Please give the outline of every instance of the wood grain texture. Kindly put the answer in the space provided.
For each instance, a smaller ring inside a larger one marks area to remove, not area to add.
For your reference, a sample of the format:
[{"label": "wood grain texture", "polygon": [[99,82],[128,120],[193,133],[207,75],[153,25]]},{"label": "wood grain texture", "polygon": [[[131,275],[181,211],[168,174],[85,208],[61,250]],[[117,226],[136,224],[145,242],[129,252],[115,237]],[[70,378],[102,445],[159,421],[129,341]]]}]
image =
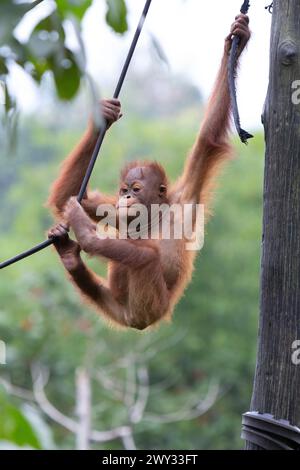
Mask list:
[{"label": "wood grain texture", "polygon": [[[257,360],[251,410],[273,414],[277,418],[288,419],[292,424],[300,426],[300,365],[296,366],[292,362],[292,343],[300,338],[300,106],[292,103],[292,83],[300,78],[300,0],[275,0],[274,5],[271,38],[270,79],[263,117],[266,141],[265,179],[264,186],[264,207],[261,274],[260,316]],[[259,450],[258,446],[246,443],[246,450]]]}]

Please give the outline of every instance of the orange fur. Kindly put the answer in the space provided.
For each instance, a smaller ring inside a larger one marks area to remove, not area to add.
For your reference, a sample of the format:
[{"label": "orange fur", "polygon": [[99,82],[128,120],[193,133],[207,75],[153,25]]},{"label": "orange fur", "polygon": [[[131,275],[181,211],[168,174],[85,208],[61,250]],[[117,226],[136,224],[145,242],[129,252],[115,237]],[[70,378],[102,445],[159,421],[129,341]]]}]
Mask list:
[{"label": "orange fur", "polygon": [[[175,306],[191,279],[196,254],[185,249],[186,240],[120,240],[100,240],[97,236],[94,225],[91,219],[96,220],[94,211],[100,203],[117,200],[99,193],[88,194],[81,207],[74,198],[67,200],[73,195],[77,194],[87,166],[94,140],[90,134],[86,134],[78,146],[65,161],[58,178],[53,184],[48,202],[55,215],[63,215],[72,228],[80,248],[92,256],[98,256],[108,261],[108,280],[98,277],[85,266],[78,253],[78,247],[65,234],[63,239],[58,237],[55,246],[72,280],[85,299],[87,299],[109,320],[121,326],[143,329],[156,324],[162,319],[170,319]],[[168,184],[164,168],[156,162],[140,161],[128,163],[121,173],[121,183],[130,180],[130,171],[133,175],[132,180],[136,180],[136,175],[141,174],[141,195],[134,195],[129,181],[125,189],[128,193],[128,197],[151,204],[159,198],[170,204],[205,203],[207,218],[209,214],[213,187],[217,176],[223,163],[232,157],[232,151],[229,141],[230,119],[230,100],[227,77],[228,53],[225,49],[220,71],[209,103],[199,135],[188,157],[183,174],[175,184],[169,188],[166,194],[159,194],[159,186]],[[147,168],[146,177],[139,169]]]},{"label": "orange fur", "polygon": [[162,184],[168,185],[168,179],[165,171],[163,167],[160,163],[155,161],[141,160],[136,160],[126,164],[121,171],[120,176],[120,182],[124,181],[125,178],[128,173],[131,169],[138,168],[142,168],[144,167],[149,168],[155,172],[160,177]]}]

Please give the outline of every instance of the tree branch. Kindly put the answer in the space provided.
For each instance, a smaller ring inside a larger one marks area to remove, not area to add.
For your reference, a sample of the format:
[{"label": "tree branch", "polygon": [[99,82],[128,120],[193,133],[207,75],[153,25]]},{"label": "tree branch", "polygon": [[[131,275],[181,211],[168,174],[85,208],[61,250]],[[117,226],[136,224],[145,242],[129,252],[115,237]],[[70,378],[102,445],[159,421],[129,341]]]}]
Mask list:
[{"label": "tree branch", "polygon": [[76,372],[76,409],[79,420],[76,437],[77,444],[76,446],[77,450],[89,450],[89,441],[91,425],[91,392],[90,379],[88,371],[84,368],[79,368]]},{"label": "tree branch", "polygon": [[3,378],[0,378],[0,384],[3,386],[7,393],[22,399],[29,401],[34,401],[34,396],[32,392],[26,389],[21,388],[14,385],[9,381]]},{"label": "tree branch", "polygon": [[135,442],[133,437],[133,433],[131,431],[128,435],[124,436],[121,438],[124,446],[125,450],[137,450]]},{"label": "tree branch", "polygon": [[129,413],[130,421],[136,424],[142,420],[149,396],[149,378],[148,369],[144,366],[139,367],[137,372],[138,380],[138,387],[137,396],[136,400]]},{"label": "tree branch", "polygon": [[[45,371],[42,371],[36,364],[32,369],[33,380],[34,396],[36,401],[44,413],[56,422],[75,434],[77,434],[79,424],[75,421],[63,414],[52,405],[48,400],[45,394],[44,389],[49,375],[47,371],[46,380],[45,377]],[[89,438],[96,442],[105,442],[125,437],[131,434],[131,428],[127,426],[121,426],[105,431],[101,431],[91,430]]]},{"label": "tree branch", "polygon": [[77,435],[78,427],[78,423],[62,413],[49,402],[45,394],[44,389],[45,386],[48,381],[49,373],[45,368],[43,371],[37,366],[35,364],[32,368],[33,392],[35,399],[37,403],[40,407],[43,412],[53,420],[59,424],[73,433]]},{"label": "tree branch", "polygon": [[212,384],[209,388],[208,392],[205,398],[200,402],[198,404],[187,409],[183,409],[176,412],[171,413],[163,415],[157,415],[148,413],[144,415],[144,420],[150,422],[163,424],[168,423],[172,423],[182,421],[191,420],[203,415],[213,406],[217,399],[219,394],[219,384]]}]

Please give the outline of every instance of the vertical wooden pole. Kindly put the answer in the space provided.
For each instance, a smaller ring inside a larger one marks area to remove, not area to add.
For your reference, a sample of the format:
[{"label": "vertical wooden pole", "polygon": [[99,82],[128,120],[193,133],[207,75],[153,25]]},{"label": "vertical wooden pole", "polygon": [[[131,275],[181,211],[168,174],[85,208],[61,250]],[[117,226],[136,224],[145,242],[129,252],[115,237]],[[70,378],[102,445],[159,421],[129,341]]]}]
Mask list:
[{"label": "vertical wooden pole", "polygon": [[[288,420],[294,425],[300,426],[300,366],[293,363],[292,358],[294,341],[300,340],[300,103],[300,0],[274,0],[271,38],[270,81],[263,117],[266,141],[266,152],[264,194],[264,210],[261,273],[261,293],[258,350],[251,410],[272,414],[275,418]],[[247,442],[246,449],[259,449],[259,447]]]}]

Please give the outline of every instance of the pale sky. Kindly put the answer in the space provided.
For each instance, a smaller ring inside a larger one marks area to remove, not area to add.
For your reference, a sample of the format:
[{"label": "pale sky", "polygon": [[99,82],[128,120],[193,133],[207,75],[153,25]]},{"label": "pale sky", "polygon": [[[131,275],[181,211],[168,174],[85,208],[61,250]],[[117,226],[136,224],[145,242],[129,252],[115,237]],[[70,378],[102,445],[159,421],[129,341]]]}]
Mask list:
[{"label": "pale sky", "polygon": [[[170,73],[178,73],[186,77],[199,87],[205,98],[208,97],[217,72],[223,48],[223,41],[229,30],[231,24],[241,5],[242,0],[215,0],[211,1],[193,0],[152,0],[144,31],[141,36],[136,55],[131,67],[135,68],[135,61],[141,61],[149,51],[149,32],[153,33],[163,47],[171,66]],[[252,35],[251,41],[242,61],[238,84],[238,97],[243,127],[256,128],[261,126],[261,113],[266,94],[268,81],[269,43],[271,16],[263,7],[269,2],[262,0],[258,2],[253,1],[249,12]],[[89,69],[98,83],[107,89],[107,83],[111,83],[111,91],[113,91],[145,0],[128,0],[130,31],[123,36],[116,35],[104,24],[105,6],[104,0],[96,0],[86,15],[83,27],[83,35],[88,57]],[[25,80],[20,73],[14,72],[14,89],[18,90],[23,110],[34,110],[38,103],[39,95],[30,80]],[[46,0],[33,13],[28,15],[18,31],[19,37],[24,36],[36,20],[38,15],[42,15],[51,8],[52,0]],[[127,93],[125,84],[123,93]]]}]

